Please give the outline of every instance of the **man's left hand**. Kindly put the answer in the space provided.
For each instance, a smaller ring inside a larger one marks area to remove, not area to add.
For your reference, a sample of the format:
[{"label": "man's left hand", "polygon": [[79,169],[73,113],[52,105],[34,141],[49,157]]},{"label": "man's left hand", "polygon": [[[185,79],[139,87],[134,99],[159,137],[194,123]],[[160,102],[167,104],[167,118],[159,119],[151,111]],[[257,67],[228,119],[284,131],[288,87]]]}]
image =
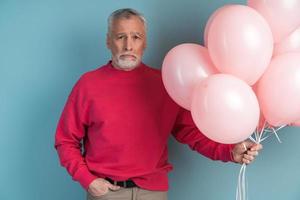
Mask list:
[{"label": "man's left hand", "polygon": [[263,148],[261,144],[257,144],[249,140],[242,142],[235,145],[232,151],[232,155],[234,162],[242,164],[245,163],[245,164],[249,164],[254,161],[255,157],[257,156],[259,151]]}]

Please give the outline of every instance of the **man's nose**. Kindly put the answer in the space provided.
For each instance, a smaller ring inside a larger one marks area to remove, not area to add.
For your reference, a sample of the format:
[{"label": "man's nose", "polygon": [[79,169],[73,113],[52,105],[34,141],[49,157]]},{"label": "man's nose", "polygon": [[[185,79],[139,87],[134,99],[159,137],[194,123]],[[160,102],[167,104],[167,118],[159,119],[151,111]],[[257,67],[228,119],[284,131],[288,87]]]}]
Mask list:
[{"label": "man's nose", "polygon": [[132,49],[132,40],[129,38],[128,37],[125,41],[124,47],[126,51],[131,51]]}]

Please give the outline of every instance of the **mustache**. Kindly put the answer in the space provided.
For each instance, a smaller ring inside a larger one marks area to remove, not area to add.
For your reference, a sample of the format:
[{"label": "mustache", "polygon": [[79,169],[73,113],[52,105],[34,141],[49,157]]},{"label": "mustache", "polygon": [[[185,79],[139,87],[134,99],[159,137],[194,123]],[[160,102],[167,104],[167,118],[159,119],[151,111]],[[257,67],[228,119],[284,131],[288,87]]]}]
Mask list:
[{"label": "mustache", "polygon": [[130,53],[124,52],[126,53],[122,53],[118,54],[119,59],[121,56],[132,56],[136,58],[137,58],[137,55],[136,54]]}]

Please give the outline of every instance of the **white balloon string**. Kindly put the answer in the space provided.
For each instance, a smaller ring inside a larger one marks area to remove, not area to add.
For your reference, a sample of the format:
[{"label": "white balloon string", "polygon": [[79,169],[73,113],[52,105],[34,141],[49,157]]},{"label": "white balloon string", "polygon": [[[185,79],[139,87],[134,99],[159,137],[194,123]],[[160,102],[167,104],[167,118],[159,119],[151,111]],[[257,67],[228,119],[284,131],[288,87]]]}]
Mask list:
[{"label": "white balloon string", "polygon": [[265,120],[262,128],[258,136],[257,143],[258,145],[261,141],[261,139],[264,133],[264,131],[266,128],[266,122]]},{"label": "white balloon string", "polygon": [[280,127],[276,129],[276,132],[283,128],[287,126],[288,125],[284,125],[280,126]]},{"label": "white balloon string", "polygon": [[251,141],[256,143],[255,139],[251,136],[249,136],[249,138]]},{"label": "white balloon string", "polygon": [[267,133],[273,133],[273,131],[268,129],[265,129],[264,132]]},{"label": "white balloon string", "polygon": [[[261,130],[261,131],[258,130],[258,126],[256,129],[253,134],[254,135],[249,136],[249,139],[253,142],[259,144],[268,138],[274,133],[277,139],[280,143],[282,143],[277,133],[279,130],[287,126],[288,125],[284,125],[277,128],[275,128],[272,126],[271,126],[265,121]],[[236,191],[236,200],[246,200],[248,199],[247,190],[248,192],[246,177],[246,165],[247,164],[243,163],[240,170],[238,178],[238,183]],[[242,143],[245,149],[246,152],[247,150],[247,148],[244,143]]]},{"label": "white balloon string", "polygon": [[256,128],[255,132],[254,130],[254,134],[255,138],[254,136],[255,142],[255,144],[258,139],[258,131],[259,133],[258,128]]},{"label": "white balloon string", "polygon": [[276,131],[273,127],[270,128],[274,131],[273,132],[275,135],[279,143],[282,143]]},{"label": "white balloon string", "polygon": [[246,183],[246,164],[244,163],[241,168],[239,174],[238,180],[238,184],[236,194],[236,200],[245,200],[247,199],[247,195],[246,190],[247,192]]},{"label": "white balloon string", "polygon": [[262,138],[260,142],[262,143],[263,141],[269,137],[271,136],[269,135],[265,136],[264,138]]}]

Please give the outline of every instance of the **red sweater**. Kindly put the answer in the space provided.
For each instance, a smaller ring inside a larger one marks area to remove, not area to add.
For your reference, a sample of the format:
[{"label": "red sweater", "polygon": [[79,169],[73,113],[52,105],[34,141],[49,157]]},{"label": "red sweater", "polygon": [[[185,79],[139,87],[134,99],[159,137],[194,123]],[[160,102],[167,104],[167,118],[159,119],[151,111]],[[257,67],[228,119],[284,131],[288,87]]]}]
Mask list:
[{"label": "red sweater", "polygon": [[[177,105],[168,95],[163,85],[160,70],[154,69],[142,64],[131,71],[124,71],[113,68],[111,61],[109,63],[95,70],[85,73],[76,84],[68,98],[57,127],[55,141],[55,147],[58,152],[61,164],[66,168],[70,175],[86,189],[92,181],[98,177],[109,177],[114,180],[124,180],[131,179],[142,188],[150,190],[159,190],[164,191],[168,190],[168,181],[167,174],[173,167],[168,161],[168,152],[167,147],[168,139],[171,134],[180,142],[186,144],[203,155],[214,160],[230,161],[232,145],[219,144],[206,138],[196,127],[193,122],[189,111],[185,110]],[[83,143],[84,150],[81,148]]]}]

